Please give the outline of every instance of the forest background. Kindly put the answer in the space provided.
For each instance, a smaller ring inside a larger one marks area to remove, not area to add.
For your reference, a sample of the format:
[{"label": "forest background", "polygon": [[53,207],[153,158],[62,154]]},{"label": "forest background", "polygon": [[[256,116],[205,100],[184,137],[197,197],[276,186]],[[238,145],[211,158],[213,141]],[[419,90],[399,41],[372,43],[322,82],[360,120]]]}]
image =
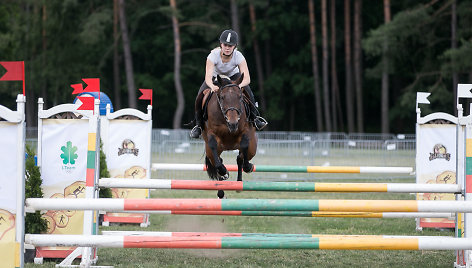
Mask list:
[{"label": "forest background", "polygon": [[[37,98],[43,97],[46,108],[74,101],[71,84],[82,83],[81,78],[100,78],[102,91],[110,97],[115,110],[131,107],[145,111],[149,101],[138,100],[140,88],[153,89],[153,128],[191,128],[184,125],[193,119],[194,98],[204,78],[205,60],[211,49],[219,46],[218,37],[222,30],[232,28],[240,34],[239,48],[245,56],[251,73],[251,84],[262,114],[270,123],[268,130],[289,131],[403,133],[414,133],[416,118],[415,103],[417,91],[430,92],[431,105],[422,107],[422,113],[440,111],[454,114],[456,109],[456,88],[458,83],[472,83],[472,1],[460,0],[382,0],[297,0],[107,0],[0,0],[0,61],[25,61],[27,108],[27,125],[33,127],[37,124]],[[22,91],[21,82],[0,82],[1,104],[14,109],[16,96]]]}]

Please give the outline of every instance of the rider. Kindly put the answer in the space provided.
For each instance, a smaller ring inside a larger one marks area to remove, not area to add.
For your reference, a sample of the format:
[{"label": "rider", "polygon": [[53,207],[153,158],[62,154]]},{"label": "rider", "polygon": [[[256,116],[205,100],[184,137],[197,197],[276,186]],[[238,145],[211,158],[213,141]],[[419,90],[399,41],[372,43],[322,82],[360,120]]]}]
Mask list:
[{"label": "rider", "polygon": [[250,110],[249,120],[254,122],[256,129],[261,130],[267,125],[267,121],[263,118],[259,116],[259,113],[255,105],[255,101],[254,96],[249,86],[250,78],[247,62],[241,52],[236,49],[238,42],[238,36],[236,32],[232,30],[224,30],[219,38],[220,46],[212,50],[207,57],[206,66],[205,80],[200,88],[195,101],[195,114],[196,126],[191,130],[190,135],[191,138],[197,138],[201,135],[203,123],[202,109],[203,91],[209,88],[213,92],[218,90],[218,86],[214,85],[213,81],[217,75],[224,75],[235,81],[243,72],[244,76],[242,81],[239,86],[245,89],[249,96],[252,104],[248,105],[252,108]]}]

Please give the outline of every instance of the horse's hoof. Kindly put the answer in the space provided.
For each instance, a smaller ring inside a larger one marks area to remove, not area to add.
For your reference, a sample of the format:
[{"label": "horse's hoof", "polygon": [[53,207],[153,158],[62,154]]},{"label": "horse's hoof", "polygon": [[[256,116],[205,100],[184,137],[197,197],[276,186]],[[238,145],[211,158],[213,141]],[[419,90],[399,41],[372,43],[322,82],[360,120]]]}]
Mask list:
[{"label": "horse's hoof", "polygon": [[226,175],[220,176],[219,180],[221,181],[226,180],[229,178],[229,174],[228,173],[224,174]]},{"label": "horse's hoof", "polygon": [[219,199],[223,199],[225,194],[224,195],[224,191],[222,190],[218,190],[217,195]]},{"label": "horse's hoof", "polygon": [[248,173],[252,173],[254,170],[254,165],[252,164],[248,164],[250,165],[249,168],[247,166],[243,167],[244,172]]}]

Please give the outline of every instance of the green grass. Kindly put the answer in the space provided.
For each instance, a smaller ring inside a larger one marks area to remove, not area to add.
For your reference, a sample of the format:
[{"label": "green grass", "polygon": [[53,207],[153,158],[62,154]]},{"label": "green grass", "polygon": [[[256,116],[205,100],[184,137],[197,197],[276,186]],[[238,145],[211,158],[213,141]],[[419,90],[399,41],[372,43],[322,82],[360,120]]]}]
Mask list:
[{"label": "green grass", "polygon": [[[236,250],[166,249],[99,249],[98,253],[99,257],[97,265],[113,265],[117,267],[214,267],[218,266],[231,267],[379,267],[451,267],[455,259],[455,251],[364,251],[350,250],[344,251],[326,250]],[[335,234],[382,235],[429,235],[454,236],[453,232],[427,229],[420,233],[415,232],[415,219],[372,219],[263,217],[217,216],[163,215],[151,215],[151,226],[147,228],[142,228],[132,225],[104,227],[100,227],[100,231],[107,230],[179,231],[207,232],[280,233]],[[275,192],[243,192],[239,193],[226,191],[228,198],[285,198],[318,199],[415,199],[413,194],[370,193],[343,194],[337,193],[297,193]],[[216,198],[216,191],[187,191],[155,190],[151,195],[155,198]],[[52,267],[60,261],[50,262],[45,261],[44,265],[27,264],[26,267]]]}]

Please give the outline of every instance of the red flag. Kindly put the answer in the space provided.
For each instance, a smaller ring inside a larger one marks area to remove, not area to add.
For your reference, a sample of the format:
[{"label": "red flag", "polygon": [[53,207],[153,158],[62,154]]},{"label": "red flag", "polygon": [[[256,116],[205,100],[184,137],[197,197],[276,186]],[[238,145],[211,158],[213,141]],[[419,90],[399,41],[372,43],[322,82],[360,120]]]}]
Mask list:
[{"label": "red flag", "polygon": [[71,87],[74,88],[74,92],[73,90],[72,95],[79,94],[83,92],[83,85],[81,84],[72,84]]},{"label": "red flag", "polygon": [[150,100],[151,107],[152,105],[152,89],[138,89],[140,90],[142,94],[139,98],[140,99],[146,100]]},{"label": "red flag", "polygon": [[25,82],[24,65],[24,61],[11,61],[7,62],[0,62],[0,65],[4,67],[6,69],[6,73],[4,73],[4,75],[0,77],[0,81],[23,81],[23,94],[25,97]]},{"label": "red flag", "polygon": [[84,89],[82,84],[72,84],[71,87],[75,89],[74,90],[72,93],[73,95],[82,93],[87,92],[100,92],[100,79],[98,78],[83,78],[82,80],[87,84],[86,88]]},{"label": "red flag", "polygon": [[94,102],[95,98],[93,97],[84,96],[82,97],[78,97],[78,98],[82,103],[77,110],[94,110]]},{"label": "red flag", "polygon": [[23,81],[24,73],[24,62],[22,61],[12,61],[8,62],[0,62],[0,66],[1,65],[6,69],[6,73],[0,78],[0,81]]},{"label": "red flag", "polygon": [[100,92],[100,79],[98,78],[85,78],[81,79],[87,84],[87,87],[82,91],[87,92]]}]

